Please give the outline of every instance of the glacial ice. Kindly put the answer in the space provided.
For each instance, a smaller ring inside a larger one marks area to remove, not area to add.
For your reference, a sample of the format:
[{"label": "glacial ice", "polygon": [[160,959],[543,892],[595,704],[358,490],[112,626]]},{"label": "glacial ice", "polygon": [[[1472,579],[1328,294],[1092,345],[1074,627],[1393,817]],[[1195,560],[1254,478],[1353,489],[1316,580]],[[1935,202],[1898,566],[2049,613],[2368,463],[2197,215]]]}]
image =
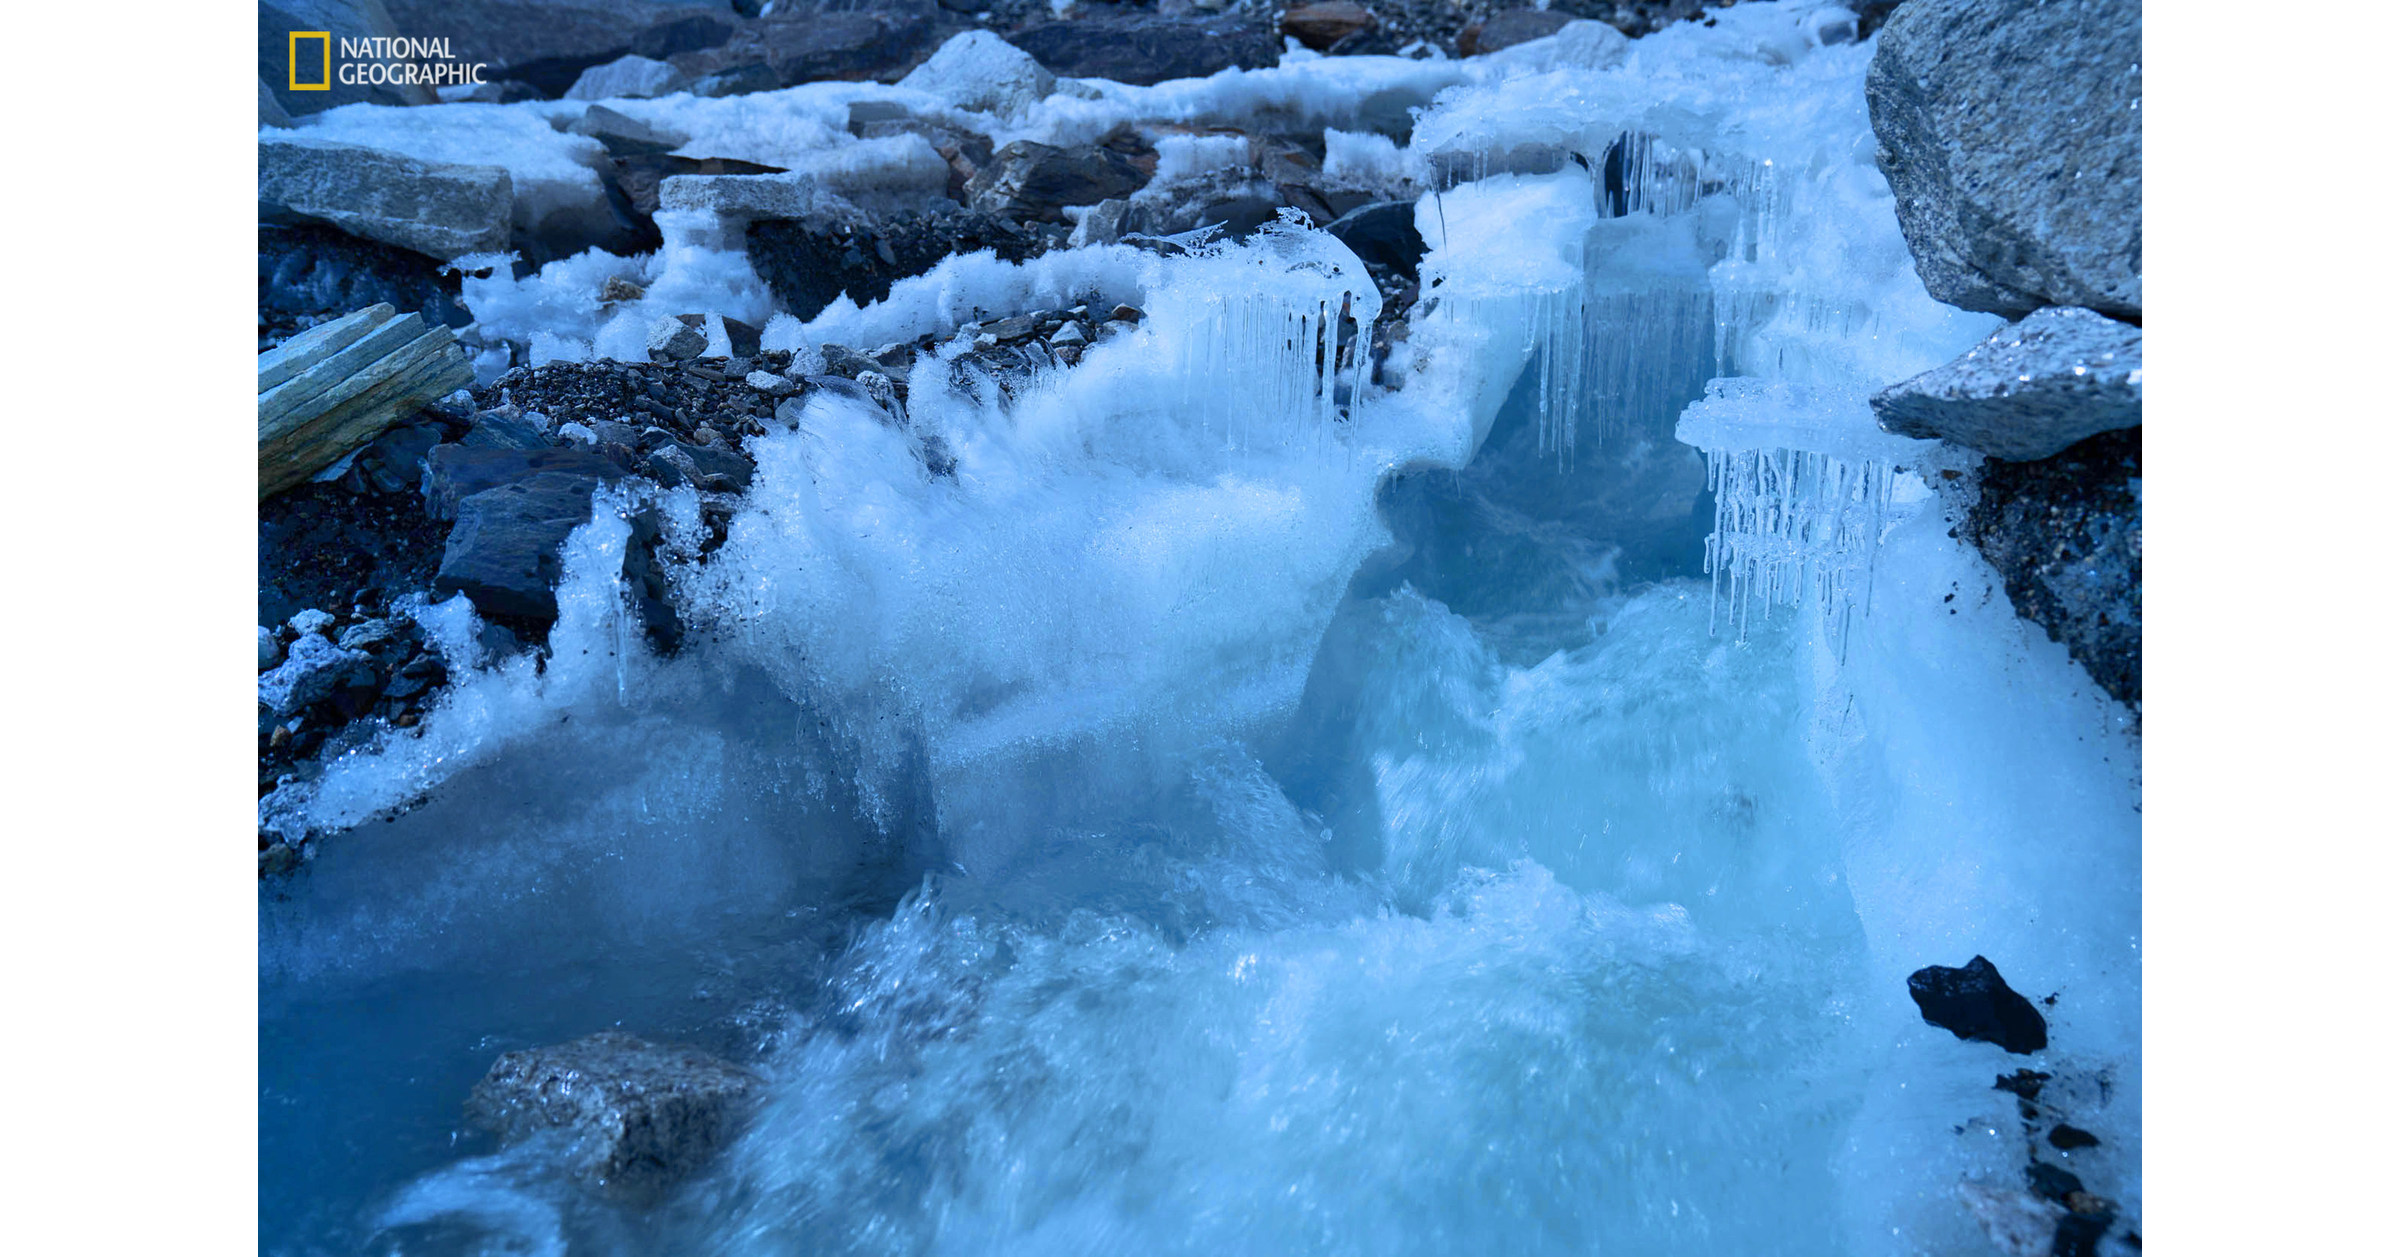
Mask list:
[{"label": "glacial ice", "polygon": [[[1180,258],[1109,245],[1008,262],[973,254],[804,322],[776,312],[717,217],[675,221],[659,256],[576,258],[466,281],[485,343],[632,355],[622,330],[695,309],[764,324],[768,348],[950,341],[915,367],[906,419],[823,392],[787,405],[725,544],[704,567],[668,566],[691,636],[673,659],[648,650],[617,585],[627,503],[604,498],[574,535],[548,660],[479,660],[472,610],[456,600],[417,611],[463,678],[422,727],[343,759],[267,821],[334,830],[288,901],[261,905],[263,1156],[276,1180],[337,1205],[269,1205],[262,1249],[752,1252],[1092,1251],[1917,1253],[1984,1244],[1953,1188],[2022,1167],[1997,1051],[1922,1025],[1904,993],[1909,969],[1984,953],[2047,1007],[2050,1069],[2096,1097],[2078,1174],[2138,1213],[2140,1198],[2140,750],[2125,713],[2011,609],[1983,561],[1946,535],[1925,446],[1876,431],[1864,398],[1975,343],[1994,323],[1928,299],[1899,237],[1858,96],[1871,46],[1827,46],[1829,5],[1769,0],[1564,65],[1556,48],[1507,59],[1291,58],[1280,68],[1037,101],[1006,137],[1085,142],[1119,122],[1284,120],[1329,129],[1328,163],[1419,180],[1424,293],[1380,387],[1358,372],[1376,290],[1338,244],[1292,229]],[[448,1141],[459,1096],[494,1053],[614,1023],[757,1055],[774,1095],[735,1150],[654,1218],[629,1222],[560,1187],[538,1147],[492,1154]],[[1511,621],[1536,581],[1498,551],[1591,568],[1590,544],[1472,495],[1454,517],[1471,612],[1388,574],[1434,540],[1383,508],[1395,476],[1450,476],[1530,415],[1551,477],[1676,440],[1705,453],[1715,523],[1683,572],[1636,589],[1593,578],[1570,634]],[[685,152],[787,164],[842,160],[849,100],[917,98],[874,84],[823,84],[748,97],[624,102],[626,113],[695,137]],[[1120,301],[1149,317],[1008,396],[954,367],[966,324],[1018,310]],[[667,494],[669,558],[697,548],[697,501]],[[650,286],[629,309],[599,304],[608,277]],[[956,469],[934,476],[922,452],[938,436]]]}]

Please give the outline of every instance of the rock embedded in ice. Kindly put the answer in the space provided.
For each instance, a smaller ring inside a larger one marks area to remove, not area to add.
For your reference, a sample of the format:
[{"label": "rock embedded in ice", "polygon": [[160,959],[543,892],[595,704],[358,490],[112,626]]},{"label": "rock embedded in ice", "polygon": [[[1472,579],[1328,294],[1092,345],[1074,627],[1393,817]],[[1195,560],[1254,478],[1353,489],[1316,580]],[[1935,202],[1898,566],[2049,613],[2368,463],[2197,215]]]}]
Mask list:
[{"label": "rock embedded in ice", "polygon": [[645,1203],[703,1164],[737,1132],[760,1081],[750,1071],[694,1048],[652,1044],[623,1032],[605,1031],[566,1044],[503,1054],[474,1088],[465,1108],[469,1121],[512,1142],[550,1131],[563,1131],[573,1139],[573,1166],[620,1199]]},{"label": "rock embedded in ice", "polygon": [[1327,230],[1366,262],[1385,266],[1411,280],[1417,277],[1419,264],[1426,251],[1426,244],[1416,225],[1414,203],[1405,201],[1382,201],[1359,206],[1332,223]]},{"label": "rock embedded in ice", "polygon": [[1360,5],[1349,0],[1320,0],[1320,2],[1288,8],[1283,15],[1280,23],[1283,34],[1299,40],[1304,46],[1319,52],[1326,51],[1350,36],[1376,28],[1380,24],[1375,15]]},{"label": "rock embedded in ice", "polygon": [[684,145],[686,137],[652,126],[603,105],[593,104],[569,128],[570,133],[599,140],[614,157],[664,154]]},{"label": "rock embedded in ice", "polygon": [[2142,329],[2079,307],[2051,307],[2036,311],[1949,363],[1886,389],[1871,399],[1881,428],[1908,437],[1943,438],[2004,460],[2025,461],[2047,458],[2099,432],[2139,426],[2142,421]]},{"label": "rock embedded in ice", "polygon": [[899,87],[926,92],[960,109],[1014,116],[1050,94],[1057,84],[1054,74],[1025,52],[988,30],[968,30],[952,37],[927,60],[899,81]]},{"label": "rock embedded in ice", "polygon": [[343,649],[315,630],[297,636],[281,664],[257,678],[257,701],[279,717],[288,717],[345,689],[379,684],[371,657],[357,650]]},{"label": "rock embedded in ice", "polygon": [[1054,21],[1010,34],[1009,41],[1059,76],[1110,80],[1127,85],[1146,86],[1173,79],[1204,78],[1226,68],[1261,69],[1276,65],[1281,55],[1281,41],[1265,27],[1237,14],[1193,19],[1146,15]]},{"label": "rock embedded in ice", "polygon": [[2002,576],[2008,599],[2016,611],[2062,644],[2103,690],[2139,714],[2142,694],[2142,588],[2141,429],[2099,434],[2047,459],[2029,462],[1991,461],[1983,465],[1977,497],[1960,532]]},{"label": "rock embedded in ice", "polygon": [[1030,141],[1016,141],[1004,147],[965,186],[970,206],[1020,221],[1062,222],[1061,206],[1094,205],[1112,198],[1125,198],[1148,182],[1142,170],[1124,155],[1106,147],[1059,148]]},{"label": "rock embedded in ice", "polygon": [[654,359],[685,361],[698,358],[705,350],[708,342],[702,317],[694,315],[665,315],[654,321],[647,334],[647,348]]},{"label": "rock embedded in ice", "polygon": [[2083,306],[2121,317],[2141,315],[2142,157],[2141,5],[2138,0],[2098,0],[2070,6],[2034,0],[1910,0],[1886,24],[1865,84],[1870,117],[1880,145],[1877,160],[1895,194],[1899,219],[1920,276],[1933,297],[1959,307],[2017,317],[2046,304]]},{"label": "rock embedded in ice", "polygon": [[2060,1222],[2068,1216],[2066,1208],[2018,1189],[1970,1181],[1960,1183],[1956,1193],[1996,1248],[2005,1257],[2051,1257],[2052,1247]]},{"label": "rock embedded in ice", "polygon": [[566,100],[599,101],[611,99],[649,99],[684,90],[690,82],[684,72],[667,62],[630,54],[613,61],[585,70],[565,94]]},{"label": "rock embedded in ice", "polygon": [[501,252],[509,247],[514,200],[510,172],[497,165],[435,164],[372,148],[279,133],[259,140],[257,196],[261,223],[324,222],[361,238],[399,246],[443,262],[466,254]]},{"label": "rock embedded in ice", "polygon": [[2029,1054],[2047,1046],[2047,1023],[2028,999],[2010,988],[1995,967],[1979,954],[1961,969],[1930,965],[1909,975],[1908,990],[1926,1023],[1948,1030],[1961,1039],[1995,1043],[2011,1054]]},{"label": "rock embedded in ice", "polygon": [[480,613],[548,622],[557,618],[555,587],[564,573],[560,550],[571,531],[593,518],[592,493],[601,480],[591,475],[545,471],[462,498],[432,586],[437,600],[464,592]]},{"label": "rock embedded in ice", "polygon": [[1469,26],[1458,35],[1458,51],[1461,56],[1473,56],[1490,53],[1553,35],[1574,19],[1564,11],[1526,8],[1499,13],[1479,24]]}]

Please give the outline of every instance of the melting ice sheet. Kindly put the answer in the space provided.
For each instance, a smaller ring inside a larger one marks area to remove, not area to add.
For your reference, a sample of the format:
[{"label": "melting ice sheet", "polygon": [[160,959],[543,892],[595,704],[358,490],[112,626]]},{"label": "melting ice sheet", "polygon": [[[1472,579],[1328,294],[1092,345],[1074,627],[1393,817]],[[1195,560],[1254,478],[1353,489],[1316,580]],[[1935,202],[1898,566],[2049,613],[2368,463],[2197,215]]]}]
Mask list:
[{"label": "melting ice sheet", "polygon": [[[1859,426],[1868,392],[1964,349],[1990,325],[1927,299],[1900,243],[1859,98],[1870,47],[1823,47],[1824,5],[1748,4],[1626,47],[1588,32],[1572,48],[1458,65],[1353,57],[1049,103],[1015,134],[1085,139],[1128,117],[1237,120],[1275,111],[1361,132],[1402,101],[1429,106],[1398,142],[1338,141],[1342,159],[1423,175],[1426,295],[1380,389],[1341,354],[1341,318],[1372,319],[1373,289],[1346,250],[1299,232],[1180,260],[1119,248],[950,261],[876,302],[769,327],[789,347],[948,335],[980,311],[1133,300],[1151,316],[1068,372],[1001,388],[937,358],[918,365],[907,416],[820,394],[755,448],[760,472],[723,548],[673,587],[692,631],[675,659],[648,654],[615,582],[632,502],[604,498],[570,544],[551,658],[480,666],[463,604],[422,611],[467,678],[414,735],[346,760],[268,822],[338,832],[289,889],[262,901],[262,1248],[273,1253],[1947,1253],[1986,1244],[1954,1192],[1963,1179],[2017,1182],[2026,1151],[1996,1074],[2029,1064],[2086,1088],[2084,1181],[2139,1215],[2139,762],[2127,715],[2010,610],[1989,568],[1949,537],[1919,449]],[[769,1098],[738,1144],[657,1211],[628,1214],[566,1178],[545,1145],[499,1150],[458,1128],[464,1091],[499,1052],[616,1027],[739,1056],[767,1075]],[[587,290],[622,272],[756,316],[760,290],[705,222],[674,224],[659,258],[572,260],[468,293],[502,337],[607,353]],[[1909,970],[1984,954],[2046,1008],[2053,1046],[2030,1062],[1922,1025],[1904,991]],[[841,106],[873,85],[831,85],[727,102],[632,102],[799,159],[844,144]],[[670,553],[696,545],[697,503],[662,497]],[[1539,512],[1557,483],[1613,493],[1606,510]]]}]

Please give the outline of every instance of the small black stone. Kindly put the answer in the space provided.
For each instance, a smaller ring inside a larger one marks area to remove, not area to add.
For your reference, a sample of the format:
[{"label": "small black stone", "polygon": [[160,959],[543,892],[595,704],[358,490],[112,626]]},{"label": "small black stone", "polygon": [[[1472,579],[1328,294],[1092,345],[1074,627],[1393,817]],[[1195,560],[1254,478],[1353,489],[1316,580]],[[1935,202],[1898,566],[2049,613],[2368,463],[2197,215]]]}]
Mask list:
[{"label": "small black stone", "polygon": [[2014,1073],[2000,1076],[1995,1080],[1994,1089],[2012,1093],[2027,1101],[2038,1099],[2043,1084],[2052,1077],[2049,1073],[2027,1069],[2018,1069]]},{"label": "small black stone", "polygon": [[2084,1185],[2078,1176],[2067,1170],[2039,1162],[2029,1162],[2025,1170],[2029,1188],[2037,1195],[2064,1204],[2069,1195],[2084,1192]]},{"label": "small black stone", "polygon": [[2063,1150],[2070,1150],[2098,1146],[2101,1142],[2098,1137],[2085,1130],[2063,1123],[2053,1127],[2048,1136],[2048,1141],[2053,1147]]},{"label": "small black stone", "polygon": [[2009,987],[1994,966],[1979,954],[1961,969],[1930,965],[1908,976],[1909,992],[1927,1023],[1949,1030],[1963,1040],[1993,1042],[2012,1054],[2028,1054],[2047,1046],[2047,1025],[2039,1012],[2029,1001]]}]

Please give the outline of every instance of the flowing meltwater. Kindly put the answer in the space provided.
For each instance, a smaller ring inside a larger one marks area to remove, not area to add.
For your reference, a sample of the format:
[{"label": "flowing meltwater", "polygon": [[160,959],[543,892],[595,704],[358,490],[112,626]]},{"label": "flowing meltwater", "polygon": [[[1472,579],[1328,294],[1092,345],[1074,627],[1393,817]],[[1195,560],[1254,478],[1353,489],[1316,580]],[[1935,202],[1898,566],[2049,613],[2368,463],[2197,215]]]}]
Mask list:
[{"label": "flowing meltwater", "polygon": [[[1958,1184],[2018,1181],[2024,1140],[1993,1075],[2024,1065],[2101,1082],[2085,1182],[2140,1211],[2139,751],[2128,716],[2010,608],[1983,562],[1946,534],[1931,446],[1876,431],[1866,394],[1972,345],[1995,321],[1932,303],[1915,277],[1877,170],[1860,87],[1872,45],[1820,46],[1819,6],[1788,0],[1721,11],[1717,25],[1448,73],[1395,153],[1463,174],[1420,198],[1424,297],[1377,378],[1362,359],[1381,305],[1362,265],[1330,237],[1289,224],[1173,256],[1121,246],[949,261],[874,304],[771,325],[768,346],[876,345],[1019,309],[1130,301],[1148,316],[1070,369],[1003,387],[963,367],[964,338],[916,366],[906,418],[822,391],[754,448],[759,474],[721,549],[672,578],[690,634],[671,659],[643,645],[617,578],[634,500],[604,496],[571,542],[547,661],[481,661],[464,601],[419,610],[464,678],[425,725],[348,759],[261,824],[326,834],[311,865],[261,904],[261,1250],[275,1254],[1330,1253],[1900,1254],[1985,1251]],[[757,1069],[767,1094],[738,1140],[660,1204],[634,1211],[577,1182],[542,1141],[504,1148],[465,1127],[460,1104],[497,1054],[612,1028],[707,1048]],[[2046,1008],[2051,1048],[2028,1060],[1921,1023],[1904,975],[1982,954]],[[468,285],[487,320],[541,286],[647,266],[691,277],[745,270],[695,228],[648,263],[595,258]],[[1217,105],[1305,70],[1328,86],[1431,70],[1297,54],[1282,68],[1209,80]],[[1197,108],[1176,84],[1046,104],[1088,130],[1094,109]],[[698,550],[698,500],[661,492],[669,556]],[[610,336],[565,330],[548,352],[607,352]],[[742,315],[756,281],[735,273],[719,313]]]}]

